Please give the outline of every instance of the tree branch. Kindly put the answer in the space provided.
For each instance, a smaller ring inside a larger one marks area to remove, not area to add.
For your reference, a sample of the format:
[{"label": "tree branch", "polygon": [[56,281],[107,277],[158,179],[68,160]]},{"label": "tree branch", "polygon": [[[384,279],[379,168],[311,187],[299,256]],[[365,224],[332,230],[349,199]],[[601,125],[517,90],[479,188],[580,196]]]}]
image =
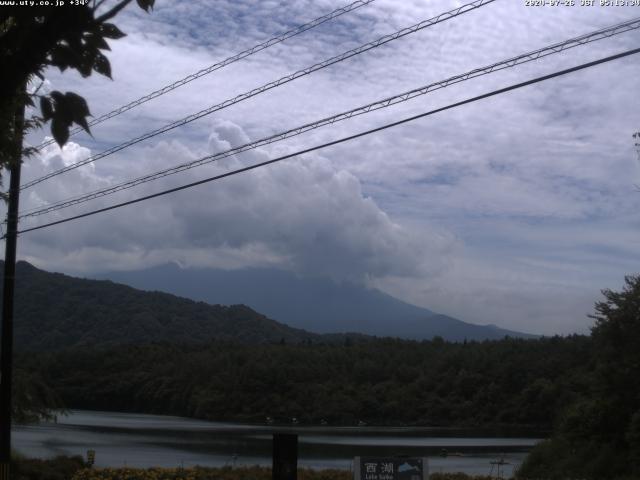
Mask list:
[{"label": "tree branch", "polygon": [[108,11],[102,15],[96,18],[96,22],[102,23],[114,17],[133,0],[122,0],[121,2]]},{"label": "tree branch", "polygon": [[94,2],[93,11],[96,12],[98,8],[104,4],[106,0],[98,0],[96,3],[96,0],[94,0]]}]

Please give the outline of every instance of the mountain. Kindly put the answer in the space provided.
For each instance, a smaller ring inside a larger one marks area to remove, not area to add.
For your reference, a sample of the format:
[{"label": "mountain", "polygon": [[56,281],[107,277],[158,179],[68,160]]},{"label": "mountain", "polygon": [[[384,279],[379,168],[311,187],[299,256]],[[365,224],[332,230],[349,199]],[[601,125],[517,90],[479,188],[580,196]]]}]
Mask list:
[{"label": "mountain", "polygon": [[[224,306],[207,304],[158,292],[144,292],[108,281],[87,280],[40,270],[26,262],[18,262],[16,270],[14,341],[18,350],[51,350],[70,347],[89,346],[106,346],[160,342],[194,344],[215,339],[246,343],[271,343],[276,342],[299,343],[309,340],[318,341],[320,336],[289,327],[268,318],[243,305]],[[0,278],[5,263],[0,260]],[[340,341],[340,338],[329,338],[322,341]]]},{"label": "mountain", "polygon": [[97,276],[126,284],[140,289],[165,292],[213,304],[244,304],[290,326],[318,333],[356,332],[368,335],[389,336],[411,339],[430,339],[438,335],[450,341],[500,339],[507,335],[522,338],[535,338],[531,335],[503,329],[493,325],[475,325],[401,301],[376,289],[370,289],[347,282],[338,283],[328,279],[298,277],[294,274],[277,269],[246,269],[229,271],[214,269],[184,269],[175,264],[168,264],[144,270],[123,272],[109,272]]}]

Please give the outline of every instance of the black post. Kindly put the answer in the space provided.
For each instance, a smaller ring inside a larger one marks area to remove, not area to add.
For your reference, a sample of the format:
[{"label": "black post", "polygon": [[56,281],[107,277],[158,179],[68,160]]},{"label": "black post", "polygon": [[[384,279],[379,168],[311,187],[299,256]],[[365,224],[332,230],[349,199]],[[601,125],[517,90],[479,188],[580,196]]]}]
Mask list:
[{"label": "black post", "polygon": [[272,480],[297,480],[298,437],[298,434],[283,434],[273,433],[273,450],[272,473]]},{"label": "black post", "polygon": [[9,480],[9,468],[11,456],[12,365],[13,355],[13,316],[17,238],[18,215],[23,131],[24,123],[24,106],[19,106],[14,122],[14,132],[15,148],[13,158],[9,159],[10,183],[7,218],[7,229],[5,245],[5,253],[4,276],[0,351],[0,480]]}]

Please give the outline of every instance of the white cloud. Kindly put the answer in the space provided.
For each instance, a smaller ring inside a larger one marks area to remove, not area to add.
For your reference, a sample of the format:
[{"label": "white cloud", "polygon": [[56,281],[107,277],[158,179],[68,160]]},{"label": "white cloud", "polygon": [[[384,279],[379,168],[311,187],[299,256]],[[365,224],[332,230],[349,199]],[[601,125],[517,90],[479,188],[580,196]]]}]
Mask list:
[{"label": "white cloud", "polygon": [[[275,265],[302,273],[361,281],[393,275],[418,277],[429,276],[443,268],[445,259],[450,250],[451,240],[447,235],[418,232],[394,222],[369,198],[363,195],[358,179],[345,170],[337,170],[323,157],[316,155],[258,170],[108,214],[104,214],[24,237],[23,253],[31,258],[37,258],[39,249],[47,247],[47,255],[39,261],[57,269],[95,270],[111,268],[117,255],[116,264],[129,267],[176,261],[189,264],[231,267]],[[176,159],[195,158],[194,153],[178,142],[161,142],[151,147],[140,149],[137,161],[130,163],[129,173],[133,175],[173,163]],[[215,152],[247,141],[246,135],[236,124],[220,120],[209,140],[209,149]],[[41,201],[57,198],[71,180],[59,176],[42,185],[37,196],[24,196],[26,210]],[[269,158],[260,150],[244,154],[242,159],[230,158],[207,167],[207,175],[218,174],[248,163],[255,163]],[[40,165],[33,161],[29,167],[43,171],[58,167],[77,155],[83,148],[71,143],[62,152],[62,158],[51,155],[52,146],[40,160]],[[72,174],[74,190],[92,190],[104,180],[79,168]],[[120,195],[122,199],[134,198],[174,184],[174,179],[166,179]],[[180,183],[200,178],[205,174],[198,168],[180,176]],[[111,203],[110,199],[91,204],[93,208]],[[67,188],[65,195],[73,193]]]}]

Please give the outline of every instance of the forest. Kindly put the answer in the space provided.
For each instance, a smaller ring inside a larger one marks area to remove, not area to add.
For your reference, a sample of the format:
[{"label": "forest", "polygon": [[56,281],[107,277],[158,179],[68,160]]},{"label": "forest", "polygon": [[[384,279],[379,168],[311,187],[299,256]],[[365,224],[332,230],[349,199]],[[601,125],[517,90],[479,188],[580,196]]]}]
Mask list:
[{"label": "forest", "polygon": [[323,421],[337,425],[369,424],[459,426],[532,426],[539,429],[550,429],[561,405],[572,402],[588,388],[591,340],[584,336],[532,340],[506,339],[499,341],[449,343],[439,339],[421,342],[381,339],[359,342],[348,339],[342,344],[294,344],[246,345],[216,342],[205,345],[178,345],[163,344],[75,349],[22,356],[17,362],[28,370],[37,372],[50,383],[65,405],[71,408],[112,410],[180,415],[205,419],[262,423],[268,417],[287,424],[294,416],[300,423],[317,424]]}]

